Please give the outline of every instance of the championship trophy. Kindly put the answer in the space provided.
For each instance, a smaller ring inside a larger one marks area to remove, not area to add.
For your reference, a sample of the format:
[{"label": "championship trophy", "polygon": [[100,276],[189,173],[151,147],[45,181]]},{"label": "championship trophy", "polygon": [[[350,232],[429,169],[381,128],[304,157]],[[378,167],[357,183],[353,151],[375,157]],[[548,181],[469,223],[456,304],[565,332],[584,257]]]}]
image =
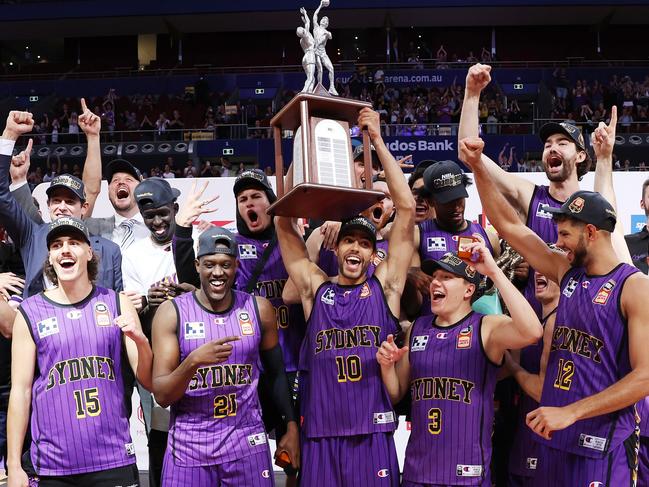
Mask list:
[{"label": "championship trophy", "polygon": [[[325,16],[318,23],[318,14],[323,7],[329,6],[329,0],[322,0],[313,17],[313,34],[309,31],[310,20],[305,9],[300,9],[303,26],[296,28],[304,54],[302,64],[307,77],[303,90],[276,114],[270,122],[273,133],[274,141],[278,200],[268,209],[269,213],[282,216],[301,217],[323,220],[342,220],[356,215],[384,197],[382,192],[372,190],[371,157],[370,142],[367,129],[362,130],[365,179],[365,187],[361,188],[355,174],[349,127],[357,122],[359,110],[366,107],[373,108],[370,103],[338,97],[334,85],[334,74],[333,65],[325,51],[326,42],[333,36],[327,29],[329,22]],[[283,178],[284,166],[282,150],[282,133],[287,130],[293,131],[294,137],[292,168],[287,178]],[[329,72],[329,91],[322,86],[323,68]]]}]

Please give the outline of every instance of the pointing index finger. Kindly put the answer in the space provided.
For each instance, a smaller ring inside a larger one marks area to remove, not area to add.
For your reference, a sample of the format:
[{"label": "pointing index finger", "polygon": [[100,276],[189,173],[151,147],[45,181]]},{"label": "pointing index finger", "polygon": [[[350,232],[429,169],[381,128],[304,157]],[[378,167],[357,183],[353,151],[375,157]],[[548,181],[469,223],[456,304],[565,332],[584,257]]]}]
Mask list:
[{"label": "pointing index finger", "polygon": [[615,105],[613,105],[611,109],[611,116],[610,120],[609,127],[615,127],[617,123],[617,106]]},{"label": "pointing index finger", "polygon": [[80,101],[81,105],[81,108],[82,112],[86,112],[84,111],[88,110],[86,103],[85,98],[82,97]]},{"label": "pointing index finger", "polygon": [[25,151],[25,155],[28,156],[31,154],[33,144],[33,140],[31,137],[28,141]]},{"label": "pointing index finger", "polygon": [[240,340],[240,336],[228,336],[215,340],[214,343],[221,345],[227,344],[227,343],[236,341]]}]

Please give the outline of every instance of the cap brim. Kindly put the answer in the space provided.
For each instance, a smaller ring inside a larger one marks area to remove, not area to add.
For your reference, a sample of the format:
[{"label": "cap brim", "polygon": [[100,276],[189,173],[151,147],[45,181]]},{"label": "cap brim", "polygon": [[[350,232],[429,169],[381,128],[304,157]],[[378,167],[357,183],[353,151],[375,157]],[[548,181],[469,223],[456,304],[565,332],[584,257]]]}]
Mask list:
[{"label": "cap brim", "polygon": [[85,198],[81,196],[74,190],[68,186],[63,184],[56,184],[54,185],[50,185],[46,190],[46,195],[49,197],[54,190],[61,188],[66,190],[70,193],[72,194],[82,202],[85,202]]},{"label": "cap brim", "polygon": [[552,207],[548,205],[541,205],[541,210],[554,215],[566,215],[571,216],[574,215],[570,212],[564,211],[565,210],[561,207]]},{"label": "cap brim", "polygon": [[583,148],[578,141],[559,123],[555,122],[550,122],[545,124],[540,128],[539,135],[542,143],[545,143],[547,139],[551,136],[555,134],[563,134],[567,136],[578,148],[582,150],[586,150],[584,146]]},{"label": "cap brim", "polygon": [[233,190],[235,195],[246,189],[253,188],[258,188],[264,191],[271,190],[272,192],[272,188],[268,187],[262,182],[256,179],[252,178],[246,178],[234,183]]},{"label": "cap brim", "polygon": [[461,185],[450,189],[438,192],[428,190],[435,201],[441,204],[445,204],[451,201],[461,198],[468,198],[468,193],[465,186]]},{"label": "cap brim", "polygon": [[431,259],[427,259],[421,263],[421,270],[426,274],[432,276],[435,270],[441,269],[453,274],[458,277],[465,279],[465,276],[460,274],[452,267],[444,263]]},{"label": "cap brim", "polygon": [[376,243],[376,235],[374,234],[364,226],[359,224],[349,224],[344,227],[339,233],[337,243],[345,236],[349,234],[353,231],[359,231],[367,235],[370,240],[374,243]]},{"label": "cap brim", "polygon": [[106,179],[110,182],[114,174],[122,172],[132,175],[136,180],[141,181],[141,175],[137,169],[132,164],[125,160],[117,159],[109,163],[106,168]]},{"label": "cap brim", "polygon": [[52,240],[62,235],[68,236],[75,235],[81,236],[86,243],[90,244],[88,236],[81,230],[74,226],[70,225],[63,225],[56,228],[48,233],[46,239],[47,244],[48,248]]}]

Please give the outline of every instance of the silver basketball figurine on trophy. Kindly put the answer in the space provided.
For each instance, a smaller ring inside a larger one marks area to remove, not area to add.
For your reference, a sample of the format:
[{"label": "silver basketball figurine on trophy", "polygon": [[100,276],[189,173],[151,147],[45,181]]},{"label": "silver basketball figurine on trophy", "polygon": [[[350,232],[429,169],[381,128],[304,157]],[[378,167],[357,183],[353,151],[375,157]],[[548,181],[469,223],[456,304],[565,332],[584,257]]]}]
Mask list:
[{"label": "silver basketball figurine on trophy", "polygon": [[327,41],[332,38],[331,32],[327,30],[329,23],[329,19],[325,15],[318,23],[318,16],[322,8],[330,5],[329,0],[322,0],[319,6],[315,11],[313,17],[313,34],[310,33],[310,23],[306,9],[302,8],[300,10],[303,26],[297,28],[297,35],[300,39],[301,46],[304,51],[304,56],[302,60],[302,65],[307,76],[307,80],[301,93],[313,93],[316,87],[315,78],[315,71],[317,67],[317,80],[319,84],[323,85],[323,69],[327,70],[329,77],[329,87],[328,92],[332,95],[337,96],[338,94],[334,85],[335,81],[333,64],[327,54],[325,49]]}]

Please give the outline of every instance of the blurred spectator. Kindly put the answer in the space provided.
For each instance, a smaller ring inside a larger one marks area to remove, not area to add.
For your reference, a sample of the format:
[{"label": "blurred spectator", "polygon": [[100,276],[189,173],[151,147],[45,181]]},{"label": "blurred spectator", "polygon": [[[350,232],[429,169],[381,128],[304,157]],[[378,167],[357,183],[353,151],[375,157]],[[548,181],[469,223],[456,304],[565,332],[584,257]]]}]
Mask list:
[{"label": "blurred spectator", "polygon": [[162,178],[168,179],[175,178],[176,176],[171,167],[167,162],[164,166],[164,170],[162,174]]},{"label": "blurred spectator", "polygon": [[156,126],[156,140],[166,140],[167,136],[166,132],[169,125],[169,121],[166,116],[165,112],[161,112],[155,124]]},{"label": "blurred spectator", "polygon": [[234,176],[234,170],[233,172],[232,167],[231,163],[227,157],[222,157],[221,156],[220,161],[222,167],[221,174],[224,177],[229,177]]},{"label": "blurred spectator", "polygon": [[172,113],[172,118],[168,126],[168,130],[172,131],[171,136],[173,140],[182,140],[182,134],[180,131],[185,128],[185,124],[178,109],[174,109]]},{"label": "blurred spectator", "polygon": [[193,164],[193,163],[192,159],[188,160],[186,166],[183,170],[183,176],[186,178],[192,178],[197,177],[196,170],[196,169]]}]

